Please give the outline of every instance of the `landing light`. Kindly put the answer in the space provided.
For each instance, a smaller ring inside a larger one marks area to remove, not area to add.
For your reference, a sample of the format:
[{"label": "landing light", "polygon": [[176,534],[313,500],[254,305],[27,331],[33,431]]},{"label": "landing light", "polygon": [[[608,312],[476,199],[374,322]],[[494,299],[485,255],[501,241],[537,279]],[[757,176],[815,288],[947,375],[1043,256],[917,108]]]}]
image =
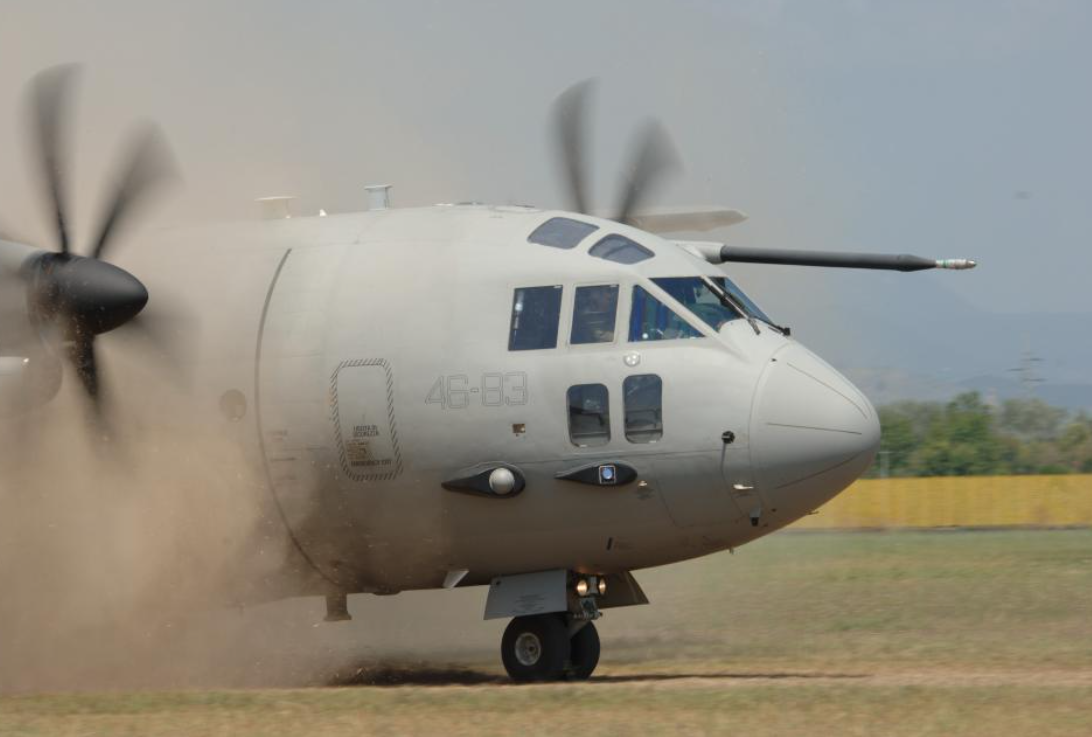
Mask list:
[{"label": "landing light", "polygon": [[607,587],[605,578],[600,576],[582,578],[578,579],[574,585],[574,590],[579,597],[584,597],[590,594],[595,594],[604,595],[606,591]]}]

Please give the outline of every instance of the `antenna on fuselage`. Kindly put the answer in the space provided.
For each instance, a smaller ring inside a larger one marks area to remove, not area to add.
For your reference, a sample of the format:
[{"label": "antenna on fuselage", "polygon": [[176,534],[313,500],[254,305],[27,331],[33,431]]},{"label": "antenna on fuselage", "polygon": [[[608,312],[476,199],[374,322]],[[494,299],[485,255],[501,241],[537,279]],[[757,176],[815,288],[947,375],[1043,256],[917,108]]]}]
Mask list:
[{"label": "antenna on fuselage", "polygon": [[268,220],[285,219],[290,219],[292,216],[290,203],[296,199],[294,196],[272,196],[255,199],[261,209],[262,219]]},{"label": "antenna on fuselage", "polygon": [[368,194],[368,206],[370,211],[375,211],[386,210],[390,208],[390,190],[392,185],[388,184],[379,184],[364,187]]}]

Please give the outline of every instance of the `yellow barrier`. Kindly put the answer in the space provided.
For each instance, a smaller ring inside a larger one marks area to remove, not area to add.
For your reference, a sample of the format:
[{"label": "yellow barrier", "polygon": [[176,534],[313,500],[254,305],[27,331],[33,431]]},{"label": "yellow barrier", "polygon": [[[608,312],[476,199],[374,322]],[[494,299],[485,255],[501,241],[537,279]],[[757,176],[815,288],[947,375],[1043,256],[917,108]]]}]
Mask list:
[{"label": "yellow barrier", "polygon": [[1092,526],[1092,475],[1046,475],[1039,476],[944,477],[932,478],[866,479],[857,482],[814,514],[806,517],[790,526],[795,529],[889,528],[1031,526]]}]

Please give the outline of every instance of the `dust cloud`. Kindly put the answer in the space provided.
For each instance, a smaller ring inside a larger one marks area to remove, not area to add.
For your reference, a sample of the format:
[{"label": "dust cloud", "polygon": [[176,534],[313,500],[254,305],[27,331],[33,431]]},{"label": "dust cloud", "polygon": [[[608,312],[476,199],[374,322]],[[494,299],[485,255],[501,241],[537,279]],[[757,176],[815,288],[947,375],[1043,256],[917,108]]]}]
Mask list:
[{"label": "dust cloud", "polygon": [[[175,407],[147,387],[108,385],[112,399],[123,393],[127,400],[110,402],[110,441],[96,430],[70,371],[61,394],[45,409],[3,422],[0,489],[0,690],[87,687],[170,679],[206,666],[202,659],[223,654],[222,643],[196,641],[193,626],[202,612],[232,604],[237,596],[249,593],[239,582],[258,581],[272,574],[285,557],[284,545],[264,517],[257,481],[249,475],[236,447],[206,431],[197,432],[183,405]],[[152,416],[173,418],[170,424],[151,422]],[[135,392],[154,401],[137,403]]]},{"label": "dust cloud", "polygon": [[503,623],[481,623],[482,591],[408,592],[395,597],[352,596],[352,622],[325,623],[322,597],[294,598],[301,569],[257,470],[238,439],[238,426],[198,412],[194,401],[138,346],[103,338],[100,353],[111,430],[109,442],[95,429],[74,375],[68,370],[61,393],[42,409],[0,422],[0,693],[81,690],[350,685],[496,678],[465,671],[466,663],[493,662]]}]

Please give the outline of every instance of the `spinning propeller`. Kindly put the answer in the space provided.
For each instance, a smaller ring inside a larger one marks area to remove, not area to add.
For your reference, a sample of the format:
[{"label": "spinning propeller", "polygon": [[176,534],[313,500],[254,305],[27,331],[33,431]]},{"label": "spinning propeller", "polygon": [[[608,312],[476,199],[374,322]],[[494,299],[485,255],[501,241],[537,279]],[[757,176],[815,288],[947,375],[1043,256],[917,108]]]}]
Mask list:
[{"label": "spinning propeller", "polygon": [[96,352],[96,337],[128,323],[140,328],[137,317],[150,297],[139,279],[105,260],[115,242],[119,225],[158,187],[174,174],[169,153],[158,129],[148,123],[128,140],[126,155],[116,177],[116,185],[100,219],[97,235],[84,256],[74,253],[66,197],[68,163],[65,129],[68,122],[72,86],[77,70],[76,66],[61,66],[44,71],[31,81],[29,91],[31,137],[49,205],[57,252],[36,252],[23,263],[19,273],[26,287],[28,313],[32,324],[48,342],[61,342],[99,421],[103,420],[100,362]]},{"label": "spinning propeller", "polygon": [[[621,199],[610,219],[642,229],[660,232],[703,230],[736,223],[747,217],[738,211],[722,210],[703,212],[701,208],[689,211],[678,217],[641,213],[641,206],[668,175],[682,168],[669,135],[657,121],[649,121],[642,128],[632,147],[631,162],[624,180]],[[906,254],[891,254],[747,248],[707,242],[676,242],[685,249],[715,264],[730,262],[901,271],[918,271],[928,269],[964,270],[974,268],[977,262],[963,258],[932,259]],[[554,104],[555,129],[565,182],[572,211],[592,215],[588,192],[587,105],[593,81],[585,80],[565,90]]]},{"label": "spinning propeller", "polygon": [[[610,219],[634,226],[641,206],[668,175],[682,168],[670,137],[657,121],[651,120],[644,124],[631,148],[630,163],[623,180],[621,197]],[[569,88],[558,97],[554,110],[557,140],[571,206],[574,211],[590,215],[591,208],[588,193],[587,105],[592,85],[592,80],[586,80]]]}]

